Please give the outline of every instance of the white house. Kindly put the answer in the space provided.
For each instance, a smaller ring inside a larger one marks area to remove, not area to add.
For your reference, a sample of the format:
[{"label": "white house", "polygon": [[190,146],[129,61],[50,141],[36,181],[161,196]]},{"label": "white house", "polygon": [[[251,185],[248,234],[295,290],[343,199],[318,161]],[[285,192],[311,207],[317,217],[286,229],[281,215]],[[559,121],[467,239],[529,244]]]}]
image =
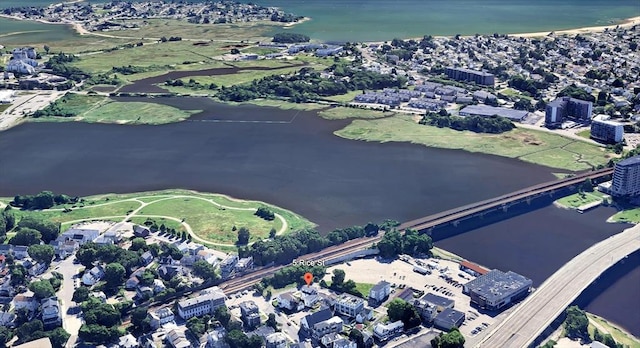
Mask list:
[{"label": "white house", "polygon": [[103,267],[99,265],[94,267],[89,271],[85,271],[84,276],[83,274],[82,280],[83,284],[87,286],[92,286],[96,284],[105,274]]},{"label": "white house", "polygon": [[157,329],[161,326],[167,323],[172,322],[176,319],[174,315],[170,308],[166,307],[158,310],[154,312],[149,313],[150,324],[153,329]]}]

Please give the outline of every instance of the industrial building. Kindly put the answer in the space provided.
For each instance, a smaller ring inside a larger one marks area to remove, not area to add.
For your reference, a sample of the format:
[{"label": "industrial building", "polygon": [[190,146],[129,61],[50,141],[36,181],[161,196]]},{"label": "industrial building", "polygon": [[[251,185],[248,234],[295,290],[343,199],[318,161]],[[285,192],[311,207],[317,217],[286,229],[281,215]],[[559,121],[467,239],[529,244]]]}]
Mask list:
[{"label": "industrial building", "polygon": [[592,116],[593,104],[590,102],[568,97],[561,97],[550,102],[546,105],[545,112],[545,126],[549,128],[556,128],[562,125],[565,119],[569,117],[582,121],[590,121]]},{"label": "industrial building", "polygon": [[434,293],[427,293],[420,299],[430,305],[435,307],[439,313],[447,309],[451,309],[455,306],[455,301],[451,299],[433,294]]},{"label": "industrial building", "polygon": [[437,328],[448,331],[454,327],[459,328],[462,324],[466,318],[464,313],[451,308],[447,308],[436,316],[434,320],[434,326]]},{"label": "industrial building", "polygon": [[485,117],[498,116],[507,118],[513,121],[521,122],[530,114],[526,111],[499,107],[495,107],[487,105],[469,105],[459,111],[459,116],[478,116]]},{"label": "industrial building", "polygon": [[615,165],[612,183],[610,188],[612,196],[619,197],[629,197],[640,196],[640,155],[628,158],[617,163]]},{"label": "industrial building", "polygon": [[493,86],[495,82],[495,78],[493,74],[485,72],[474,70],[462,68],[448,67],[450,68],[446,68],[445,73],[448,77],[455,80],[462,81],[474,82],[481,85],[488,85]]},{"label": "industrial building", "polygon": [[463,293],[469,295],[472,303],[476,304],[481,308],[485,308],[491,310],[499,310],[518,300],[527,296],[530,291],[532,284],[532,280],[511,271],[505,273],[495,269],[463,285]]},{"label": "industrial building", "polygon": [[594,119],[591,125],[590,132],[592,138],[599,141],[606,143],[618,143],[623,141],[624,133],[624,126],[620,123],[614,121],[599,119]]}]

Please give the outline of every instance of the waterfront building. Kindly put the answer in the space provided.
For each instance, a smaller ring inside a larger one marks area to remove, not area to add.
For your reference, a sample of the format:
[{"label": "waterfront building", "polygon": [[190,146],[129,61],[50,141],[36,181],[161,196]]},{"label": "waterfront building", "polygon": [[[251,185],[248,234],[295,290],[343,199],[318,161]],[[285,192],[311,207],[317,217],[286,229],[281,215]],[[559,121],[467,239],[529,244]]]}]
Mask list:
[{"label": "waterfront building", "polygon": [[181,318],[186,320],[192,317],[207,314],[213,314],[216,309],[224,304],[226,297],[222,290],[217,287],[212,287],[207,290],[203,290],[200,295],[194,298],[182,300],[178,302],[178,313]]},{"label": "waterfront building", "polygon": [[595,118],[591,125],[590,132],[592,138],[605,143],[617,143],[622,142],[624,134],[624,126],[620,123],[613,121],[597,119],[596,121]]},{"label": "waterfront building", "polygon": [[467,294],[471,297],[471,302],[476,304],[481,308],[485,308],[491,310],[498,310],[518,300],[527,296],[531,289],[532,284],[532,280],[514,272],[510,271],[506,273],[495,269],[463,285],[463,293]]},{"label": "waterfront building", "polygon": [[614,172],[611,187],[611,194],[616,197],[632,197],[640,195],[640,155],[638,155],[621,161],[615,164]]},{"label": "waterfront building", "polygon": [[488,85],[493,86],[495,82],[495,78],[493,74],[481,71],[474,70],[462,68],[449,67],[445,69],[445,73],[449,78],[460,81],[465,81],[474,82],[481,85]]},{"label": "waterfront building", "polygon": [[545,109],[545,126],[549,128],[555,128],[560,127],[565,118],[570,117],[582,121],[587,121],[591,120],[593,108],[593,104],[590,102],[568,97],[560,97],[548,103]]}]

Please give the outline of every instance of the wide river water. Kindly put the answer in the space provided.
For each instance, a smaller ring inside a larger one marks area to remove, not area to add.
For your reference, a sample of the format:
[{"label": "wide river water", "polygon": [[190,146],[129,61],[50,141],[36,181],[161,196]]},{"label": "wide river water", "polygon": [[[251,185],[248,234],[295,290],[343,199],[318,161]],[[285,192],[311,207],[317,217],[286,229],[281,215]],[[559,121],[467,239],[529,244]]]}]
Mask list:
[{"label": "wide river water", "polygon": [[[312,20],[295,26],[294,30],[308,35],[317,40],[326,41],[380,41],[398,38],[420,37],[424,35],[464,35],[502,33],[518,33],[559,30],[616,23],[626,18],[640,15],[640,4],[638,0],[448,0],[255,0],[251,1],[261,5],[281,7],[285,11],[312,18]],[[72,31],[58,26],[49,26],[52,33],[36,32],[21,34],[20,38],[29,42],[44,42],[65,35],[73,35]],[[12,23],[0,18],[0,32],[43,30],[26,23]],[[46,6],[51,0],[1,0],[0,8],[18,6]],[[16,42],[17,37],[8,37],[9,43]],[[92,3],[105,2],[99,0]]]},{"label": "wide river water", "polygon": [[[247,106],[234,107],[222,105],[205,98],[157,98],[149,100],[187,109],[200,109],[205,111],[184,122],[159,126],[131,126],[73,123],[28,123],[0,133],[0,196],[31,193],[46,189],[76,195],[181,188],[228,194],[239,198],[262,200],[293,210],[317,223],[322,231],[389,218],[404,221],[495,196],[538,183],[554,179],[552,169],[500,157],[450,150],[435,149],[406,143],[371,143],[342,139],[332,134],[349,122],[323,120],[311,112]],[[523,215],[438,241],[437,245],[489,267],[515,271],[532,278],[537,286],[568,260],[595,242],[621,231],[624,226],[603,222],[613,211],[605,208],[582,214],[546,206]],[[604,287],[586,308],[640,334],[640,297],[640,266],[636,266],[625,275],[607,278],[613,285]]]}]

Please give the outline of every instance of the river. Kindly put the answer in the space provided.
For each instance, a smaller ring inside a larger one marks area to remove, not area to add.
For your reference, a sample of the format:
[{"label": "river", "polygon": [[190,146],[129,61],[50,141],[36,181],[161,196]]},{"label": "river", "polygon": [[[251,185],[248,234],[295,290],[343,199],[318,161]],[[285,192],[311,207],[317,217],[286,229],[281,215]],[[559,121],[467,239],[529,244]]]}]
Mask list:
[{"label": "river", "polygon": [[[554,178],[551,169],[511,159],[460,151],[436,149],[405,143],[367,143],[339,138],[331,134],[349,121],[325,121],[311,112],[249,106],[233,107],[219,104],[205,98],[156,98],[150,100],[188,109],[205,110],[185,122],[156,126],[131,126],[73,123],[28,123],[3,132],[0,138],[0,195],[7,196],[37,192],[46,189],[74,195],[181,188],[228,194],[240,198],[266,201],[297,212],[317,223],[321,231],[388,218],[404,221],[495,196]],[[611,209],[597,209],[584,215],[547,206],[522,215],[440,241],[436,244],[486,266],[519,272],[532,278],[537,286],[565,262],[595,242],[622,230],[623,226],[604,223],[606,217],[612,214]],[[594,299],[587,308],[620,324],[639,336],[640,320],[636,311],[640,289],[640,266],[636,266],[632,272],[614,279],[616,283]]]}]

